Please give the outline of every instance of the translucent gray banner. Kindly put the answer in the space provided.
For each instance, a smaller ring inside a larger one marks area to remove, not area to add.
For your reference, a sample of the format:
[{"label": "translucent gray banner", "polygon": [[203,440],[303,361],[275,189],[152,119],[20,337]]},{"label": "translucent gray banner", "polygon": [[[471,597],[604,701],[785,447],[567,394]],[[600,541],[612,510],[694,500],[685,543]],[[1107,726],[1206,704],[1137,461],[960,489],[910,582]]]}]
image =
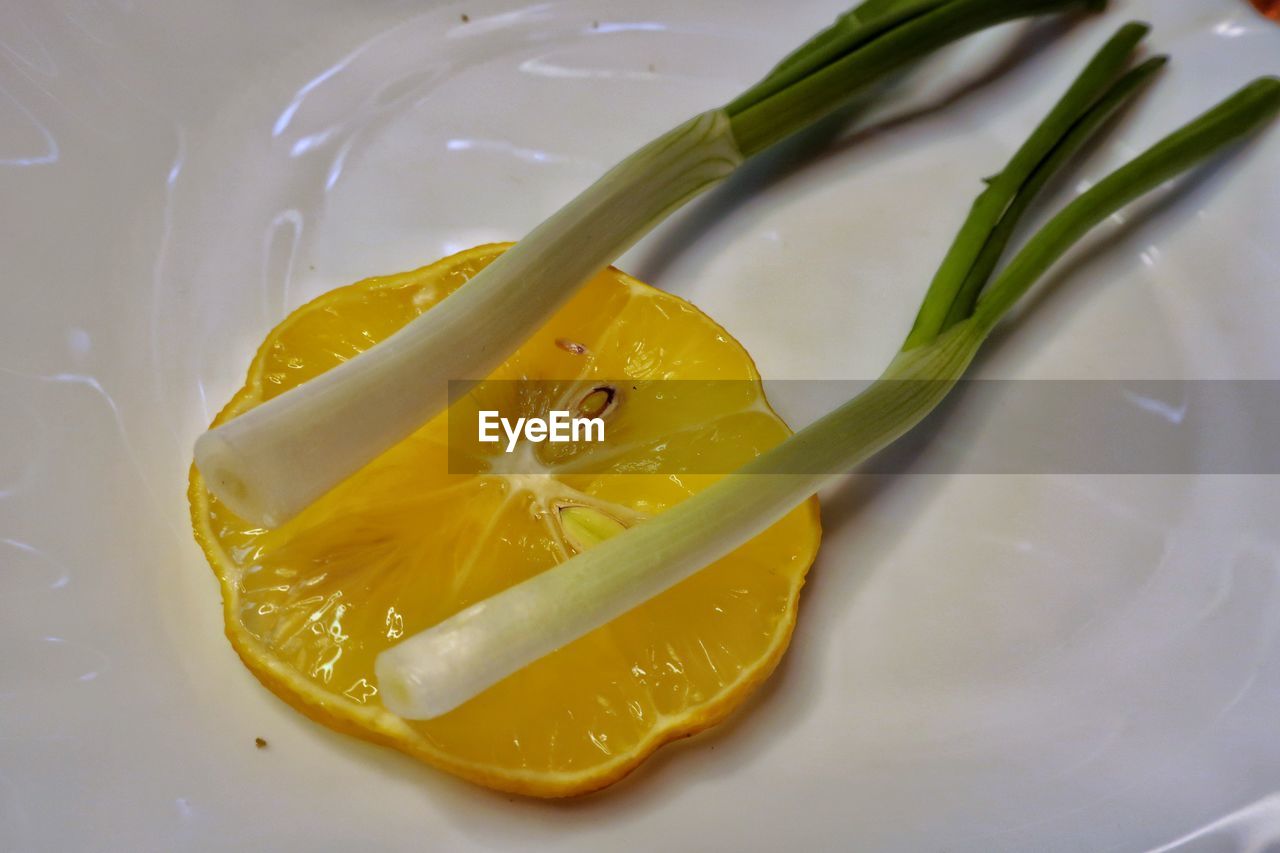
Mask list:
[{"label": "translucent gray banner", "polygon": [[[1091,381],[963,380],[935,413],[900,441],[857,469],[877,474],[1280,474],[1280,380],[1153,380]],[[725,474],[784,438],[784,432],[774,423],[756,383],[734,380],[581,380],[487,381],[475,387],[457,384],[449,418],[449,468],[451,473],[566,474]],[[769,406],[795,428],[808,424],[869,386],[866,381],[795,380],[763,383]],[[552,411],[565,412],[559,420],[600,420],[605,440],[579,429],[576,439],[558,442],[495,425],[495,417],[514,427],[520,418],[548,419]],[[500,435],[499,441],[480,441],[480,412],[488,412],[489,436]]]}]

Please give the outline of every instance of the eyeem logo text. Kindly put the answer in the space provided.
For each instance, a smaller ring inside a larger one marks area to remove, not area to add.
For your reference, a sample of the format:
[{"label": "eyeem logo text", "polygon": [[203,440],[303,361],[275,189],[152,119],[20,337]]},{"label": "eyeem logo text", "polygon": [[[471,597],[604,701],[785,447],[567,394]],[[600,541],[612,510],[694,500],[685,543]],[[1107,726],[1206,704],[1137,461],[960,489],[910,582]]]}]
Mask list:
[{"label": "eyeem logo text", "polygon": [[482,443],[499,443],[506,437],[505,453],[512,453],[521,439],[533,443],[604,442],[605,427],[603,418],[574,417],[570,411],[552,410],[547,418],[518,418],[513,422],[495,410],[481,410],[478,414],[478,440]]}]

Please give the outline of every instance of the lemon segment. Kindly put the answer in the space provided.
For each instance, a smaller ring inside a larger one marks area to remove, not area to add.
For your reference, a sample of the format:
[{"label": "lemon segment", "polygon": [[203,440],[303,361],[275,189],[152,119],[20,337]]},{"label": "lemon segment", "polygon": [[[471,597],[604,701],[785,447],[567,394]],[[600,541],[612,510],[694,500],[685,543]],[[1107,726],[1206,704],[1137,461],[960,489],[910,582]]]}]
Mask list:
[{"label": "lemon segment", "polygon": [[[373,664],[382,650],[685,499],[719,478],[715,474],[662,474],[696,458],[699,470],[731,470],[790,434],[765,401],[753,363],[739,344],[693,306],[611,269],[595,277],[481,386],[287,523],[270,532],[246,523],[211,496],[193,467],[190,494],[195,533],[222,585],[227,634],[242,659],[267,687],[311,718],[334,729],[386,744],[481,785],[537,796],[566,796],[595,790],[621,778],[661,744],[715,724],[771,672],[789,642],[801,586],[819,543],[817,503],[810,500],[739,550],[632,611],[505,679],[450,713],[428,721],[405,721],[383,708]],[[507,247],[496,244],[469,250],[413,272],[370,279],[333,291],[298,309],[271,332],[252,363],[246,383],[213,423],[218,424],[337,365],[390,335],[467,281]],[[451,470],[448,419],[492,408],[517,415],[544,416],[551,405],[565,401],[607,418],[606,440],[593,446],[539,444],[518,471],[497,444],[471,468]],[[688,383],[685,396],[666,386],[661,400],[644,392],[647,382],[682,379],[736,381]]]}]

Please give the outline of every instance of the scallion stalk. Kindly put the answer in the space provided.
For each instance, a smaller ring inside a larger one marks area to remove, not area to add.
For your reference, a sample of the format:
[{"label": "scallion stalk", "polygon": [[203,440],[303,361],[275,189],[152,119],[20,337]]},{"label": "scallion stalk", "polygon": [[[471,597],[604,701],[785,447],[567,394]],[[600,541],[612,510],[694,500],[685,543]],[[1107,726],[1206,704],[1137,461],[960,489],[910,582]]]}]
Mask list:
[{"label": "scallion stalk", "polygon": [[[467,608],[380,654],[375,665],[384,705],[406,718],[431,718],[450,711],[503,678],[643,603],[758,535],[817,490],[901,436],[927,416],[959,380],[994,326],[1043,273],[1089,230],[1128,203],[1256,131],[1280,113],[1280,80],[1268,78],[1256,81],[1081,194],[1040,230],[986,288],[960,289],[980,255],[1003,251],[1012,222],[1025,211],[1029,199],[1121,102],[1132,96],[1157,65],[1149,64],[1109,84],[1100,81],[1089,104],[1045,139],[999,216],[986,219],[982,228],[967,228],[962,237],[978,246],[964,271],[948,273],[955,284],[929,290],[925,307],[942,320],[931,333],[914,331],[880,379],[861,394],[740,469],[672,509],[604,541],[560,565]],[[967,313],[946,323],[958,294]]]},{"label": "scallion stalk", "polygon": [[462,287],[386,340],[335,368],[248,411],[199,437],[194,457],[209,490],[240,517],[268,527],[280,525],[447,407],[449,381],[480,381],[552,316],[582,285],[678,207],[728,176],[743,160],[827,114],[888,75],[969,34],[1009,20],[1095,4],[1094,0],[873,0],[814,38],[736,101],[692,119],[631,155]]},{"label": "scallion stalk", "polygon": [[943,329],[949,328],[969,315],[983,287],[990,278],[1013,235],[1013,231],[1031,203],[1055,174],[1093,137],[1102,123],[1106,121],[1167,63],[1167,57],[1157,55],[1126,74],[1088,110],[1036,168],[1017,193],[997,225],[992,229],[968,274],[954,294]]},{"label": "scallion stalk", "polygon": [[1133,23],[1125,26],[1101,49],[1001,172],[987,180],[987,187],[978,197],[938,270],[906,341],[907,349],[934,338],[943,328],[952,302],[974,269],[987,239],[1040,165],[1068,134],[1069,129],[1079,121],[1113,85],[1117,76],[1149,29],[1146,25]]}]

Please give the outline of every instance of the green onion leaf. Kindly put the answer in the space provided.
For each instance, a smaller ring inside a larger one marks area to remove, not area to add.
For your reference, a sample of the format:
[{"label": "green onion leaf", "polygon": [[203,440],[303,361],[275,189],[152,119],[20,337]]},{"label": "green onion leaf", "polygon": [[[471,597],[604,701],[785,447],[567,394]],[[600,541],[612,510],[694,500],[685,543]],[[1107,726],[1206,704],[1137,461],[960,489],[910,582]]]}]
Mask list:
[{"label": "green onion leaf", "polygon": [[991,277],[1021,218],[1049,181],[1092,138],[1105,122],[1167,63],[1167,57],[1157,55],[1129,72],[1112,86],[1110,90],[1082,116],[1026,181],[993,231],[956,294],[944,325],[945,329],[968,317],[982,289]]},{"label": "green onion leaf", "polygon": [[1169,136],[1083,193],[1039,231],[980,298],[972,317],[983,329],[992,327],[1052,264],[1094,227],[1131,202],[1268,125],[1280,110],[1280,79],[1269,77],[1258,79],[1189,124]]},{"label": "green onion leaf", "polygon": [[1002,171],[987,181],[987,187],[977,199],[931,284],[906,343],[906,349],[930,342],[944,327],[952,305],[992,234],[1031,176],[1076,124],[1106,93],[1129,60],[1134,49],[1150,30],[1145,24],[1130,23],[1124,27],[1100,50]]}]

